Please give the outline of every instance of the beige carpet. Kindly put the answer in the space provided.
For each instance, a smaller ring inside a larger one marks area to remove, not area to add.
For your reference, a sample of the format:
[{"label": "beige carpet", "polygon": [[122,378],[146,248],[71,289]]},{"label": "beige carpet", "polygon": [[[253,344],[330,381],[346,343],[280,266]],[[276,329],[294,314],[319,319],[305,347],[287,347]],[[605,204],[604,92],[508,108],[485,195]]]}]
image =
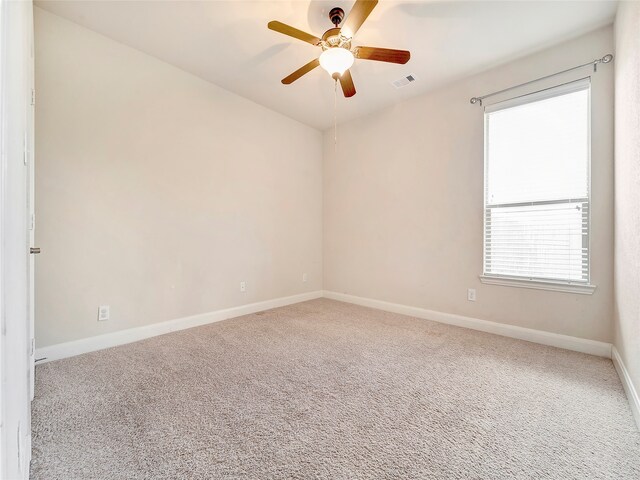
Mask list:
[{"label": "beige carpet", "polygon": [[576,479],[640,479],[640,437],[612,362],[604,359],[328,300],[320,299],[150,339],[145,341],[38,366],[33,418],[33,479]]}]

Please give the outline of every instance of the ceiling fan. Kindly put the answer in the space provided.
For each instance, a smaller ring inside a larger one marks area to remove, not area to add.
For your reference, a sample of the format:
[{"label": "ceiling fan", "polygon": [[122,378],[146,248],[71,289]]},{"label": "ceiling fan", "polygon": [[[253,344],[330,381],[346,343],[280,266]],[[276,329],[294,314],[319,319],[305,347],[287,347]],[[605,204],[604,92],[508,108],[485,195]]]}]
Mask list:
[{"label": "ceiling fan", "polygon": [[378,0],[357,0],[342,27],[338,27],[344,18],[344,10],[338,7],[331,9],[329,17],[334,26],[328,30],[319,38],[278,21],[270,21],[267,28],[323,48],[320,56],[298,69],[282,80],[282,84],[290,84],[318,66],[324,68],[335,81],[339,80],[345,97],[352,97],[356,91],[349,68],[353,65],[355,59],[371,60],[401,64],[407,63],[410,58],[410,51],[361,46],[352,47],[351,42],[354,36],[377,4]]}]

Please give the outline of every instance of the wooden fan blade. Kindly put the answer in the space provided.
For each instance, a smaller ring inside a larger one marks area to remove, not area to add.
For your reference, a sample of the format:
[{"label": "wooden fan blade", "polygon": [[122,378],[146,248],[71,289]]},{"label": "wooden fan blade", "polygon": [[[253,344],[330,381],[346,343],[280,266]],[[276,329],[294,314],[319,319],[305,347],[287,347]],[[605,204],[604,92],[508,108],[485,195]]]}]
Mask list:
[{"label": "wooden fan blade", "polygon": [[312,35],[285,24],[278,21],[272,21],[268,23],[268,28],[277,32],[293,37],[311,44],[316,46],[320,44],[321,40],[318,38]]},{"label": "wooden fan blade", "polygon": [[377,0],[357,0],[350,12],[346,20],[341,28],[341,33],[348,38],[352,38],[356,33],[370,14],[379,1]]},{"label": "wooden fan blade", "polygon": [[319,65],[319,59],[314,59],[312,61],[295,71],[291,74],[283,79],[282,80],[282,84],[290,84],[299,78],[315,68]]},{"label": "wooden fan blade", "polygon": [[346,70],[340,78],[340,82],[343,92],[344,96],[348,98],[356,94],[356,90],[353,81],[352,77],[349,70]]},{"label": "wooden fan blade", "polygon": [[377,61],[401,64],[406,64],[410,58],[410,52],[405,50],[400,50],[381,48],[360,46],[355,49],[354,53],[356,58]]}]

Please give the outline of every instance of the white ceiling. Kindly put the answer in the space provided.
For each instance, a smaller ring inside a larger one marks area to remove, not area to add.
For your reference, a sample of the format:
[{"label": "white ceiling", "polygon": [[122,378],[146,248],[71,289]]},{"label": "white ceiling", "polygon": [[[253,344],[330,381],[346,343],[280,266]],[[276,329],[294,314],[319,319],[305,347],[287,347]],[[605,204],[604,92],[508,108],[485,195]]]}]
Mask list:
[{"label": "white ceiling", "polygon": [[[281,85],[281,79],[319,55],[320,48],[266,29],[269,20],[278,20],[318,36],[332,26],[328,19],[328,11],[334,6],[341,6],[347,15],[354,1],[337,0],[235,1],[76,1],[36,0],[37,6],[147,53],[267,107],[319,129],[326,129],[333,124],[334,84],[326,72],[317,68],[289,86]],[[358,60],[351,71],[358,94],[349,99],[339,98],[338,113],[341,122],[385,107],[465,76],[513,59],[613,22],[617,3],[613,1],[400,1],[382,0],[355,37],[354,44],[411,50],[412,58],[405,66]],[[402,89],[396,90],[390,83],[408,74],[414,74],[418,81]]]}]

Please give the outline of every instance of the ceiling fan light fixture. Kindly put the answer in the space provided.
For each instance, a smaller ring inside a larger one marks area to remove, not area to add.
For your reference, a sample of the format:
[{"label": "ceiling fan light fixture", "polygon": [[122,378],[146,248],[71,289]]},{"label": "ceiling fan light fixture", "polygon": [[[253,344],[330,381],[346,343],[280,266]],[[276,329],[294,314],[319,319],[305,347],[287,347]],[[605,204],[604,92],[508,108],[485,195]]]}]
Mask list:
[{"label": "ceiling fan light fixture", "polygon": [[350,50],[340,47],[334,47],[323,51],[319,58],[320,66],[330,74],[334,78],[341,75],[353,65],[354,61],[354,55]]},{"label": "ceiling fan light fixture", "polygon": [[348,16],[343,23],[344,11],[339,7],[335,7],[330,10],[329,15],[333,28],[329,28],[320,38],[278,21],[270,21],[267,26],[271,30],[305,42],[322,49],[320,56],[312,60],[281,80],[282,84],[289,85],[319,66],[326,70],[335,81],[335,91],[337,91],[338,80],[345,98],[353,97],[356,93],[350,69],[355,59],[400,64],[406,64],[410,58],[410,51],[402,50],[363,46],[356,46],[352,49],[352,38],[358,31],[377,4],[379,0],[356,0]]}]

